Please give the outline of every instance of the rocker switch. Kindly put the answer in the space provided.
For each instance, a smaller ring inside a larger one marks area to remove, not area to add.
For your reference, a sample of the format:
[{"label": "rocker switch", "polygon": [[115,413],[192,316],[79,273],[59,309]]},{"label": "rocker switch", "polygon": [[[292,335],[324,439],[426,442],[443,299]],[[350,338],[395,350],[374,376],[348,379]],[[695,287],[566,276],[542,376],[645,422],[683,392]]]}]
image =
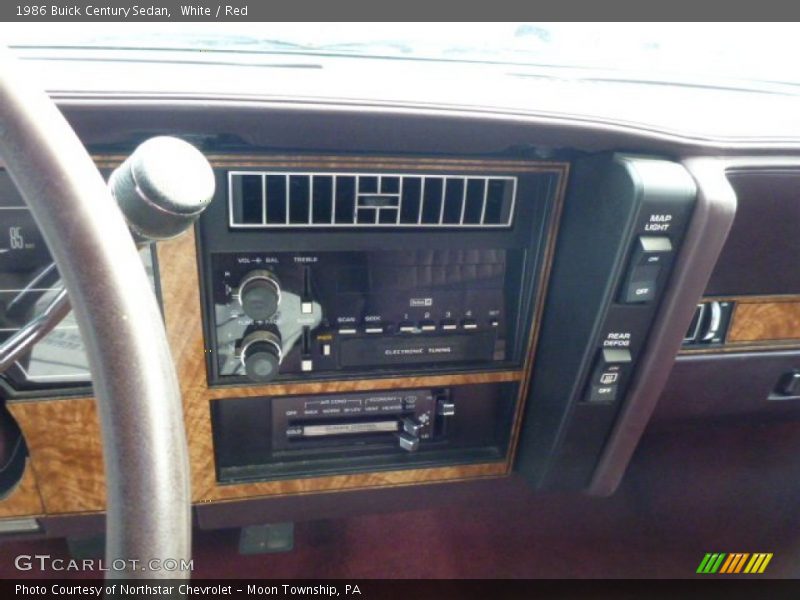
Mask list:
[{"label": "rocker switch", "polygon": [[603,349],[598,358],[592,374],[586,401],[590,403],[612,403],[617,399],[624,367],[631,362],[631,355],[629,349]]},{"label": "rocker switch", "polygon": [[639,236],[636,241],[623,288],[621,301],[625,303],[642,303],[654,300],[656,296],[657,281],[663,267],[673,250],[670,239],[666,236]]}]

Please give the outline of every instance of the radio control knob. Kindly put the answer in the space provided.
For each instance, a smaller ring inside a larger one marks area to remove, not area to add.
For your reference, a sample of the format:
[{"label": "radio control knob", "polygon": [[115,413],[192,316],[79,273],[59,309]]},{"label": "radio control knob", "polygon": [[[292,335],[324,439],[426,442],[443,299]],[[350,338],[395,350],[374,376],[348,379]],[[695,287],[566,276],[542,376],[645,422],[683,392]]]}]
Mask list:
[{"label": "radio control knob", "polygon": [[281,300],[281,292],[279,280],[275,274],[267,270],[255,270],[246,274],[240,283],[237,294],[240,304],[245,314],[255,321],[264,321],[270,318],[276,313]]},{"label": "radio control knob", "polygon": [[280,335],[270,330],[258,330],[245,337],[241,344],[240,359],[248,378],[254,381],[263,382],[269,381],[277,376],[282,358],[282,349]]}]

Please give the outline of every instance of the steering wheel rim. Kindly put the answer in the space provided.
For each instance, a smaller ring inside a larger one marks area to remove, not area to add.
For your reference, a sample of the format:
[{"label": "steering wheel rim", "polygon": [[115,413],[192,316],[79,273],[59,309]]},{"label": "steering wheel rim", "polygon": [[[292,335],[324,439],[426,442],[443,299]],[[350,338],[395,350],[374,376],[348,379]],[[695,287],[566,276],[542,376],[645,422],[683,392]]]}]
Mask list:
[{"label": "steering wheel rim", "polygon": [[37,223],[66,286],[87,354],[101,426],[107,495],[106,520],[106,561],[108,578],[188,578],[191,553],[191,512],[188,453],[178,381],[159,307],[125,221],[86,149],[51,99],[33,84],[9,52],[0,46],[0,157]]}]

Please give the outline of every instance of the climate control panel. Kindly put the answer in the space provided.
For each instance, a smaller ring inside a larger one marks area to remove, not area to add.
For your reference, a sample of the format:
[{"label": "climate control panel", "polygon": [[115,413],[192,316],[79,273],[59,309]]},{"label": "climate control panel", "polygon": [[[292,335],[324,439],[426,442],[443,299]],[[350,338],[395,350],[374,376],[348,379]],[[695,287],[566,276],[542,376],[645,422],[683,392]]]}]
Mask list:
[{"label": "climate control panel", "polygon": [[302,396],[264,396],[211,401],[211,410],[217,478],[222,484],[323,474],[426,467],[502,460],[509,447],[516,383],[496,383],[436,388],[408,388]]}]

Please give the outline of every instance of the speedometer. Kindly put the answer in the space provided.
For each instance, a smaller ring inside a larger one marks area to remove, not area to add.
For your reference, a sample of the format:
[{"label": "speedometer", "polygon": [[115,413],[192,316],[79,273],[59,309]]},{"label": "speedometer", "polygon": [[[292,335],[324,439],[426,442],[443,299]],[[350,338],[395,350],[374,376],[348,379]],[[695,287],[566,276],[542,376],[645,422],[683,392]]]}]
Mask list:
[{"label": "speedometer", "polygon": [[26,208],[8,207],[1,207],[3,212],[0,221],[2,228],[0,239],[0,270],[4,273],[16,273],[28,271],[36,268],[49,259],[49,255],[41,235],[31,214]]},{"label": "speedometer", "polygon": [[1,279],[16,279],[12,274],[22,274],[28,271],[34,271],[50,260],[48,251],[31,213],[25,205],[7,173],[0,171],[0,284],[19,283],[19,281],[6,282]]}]

